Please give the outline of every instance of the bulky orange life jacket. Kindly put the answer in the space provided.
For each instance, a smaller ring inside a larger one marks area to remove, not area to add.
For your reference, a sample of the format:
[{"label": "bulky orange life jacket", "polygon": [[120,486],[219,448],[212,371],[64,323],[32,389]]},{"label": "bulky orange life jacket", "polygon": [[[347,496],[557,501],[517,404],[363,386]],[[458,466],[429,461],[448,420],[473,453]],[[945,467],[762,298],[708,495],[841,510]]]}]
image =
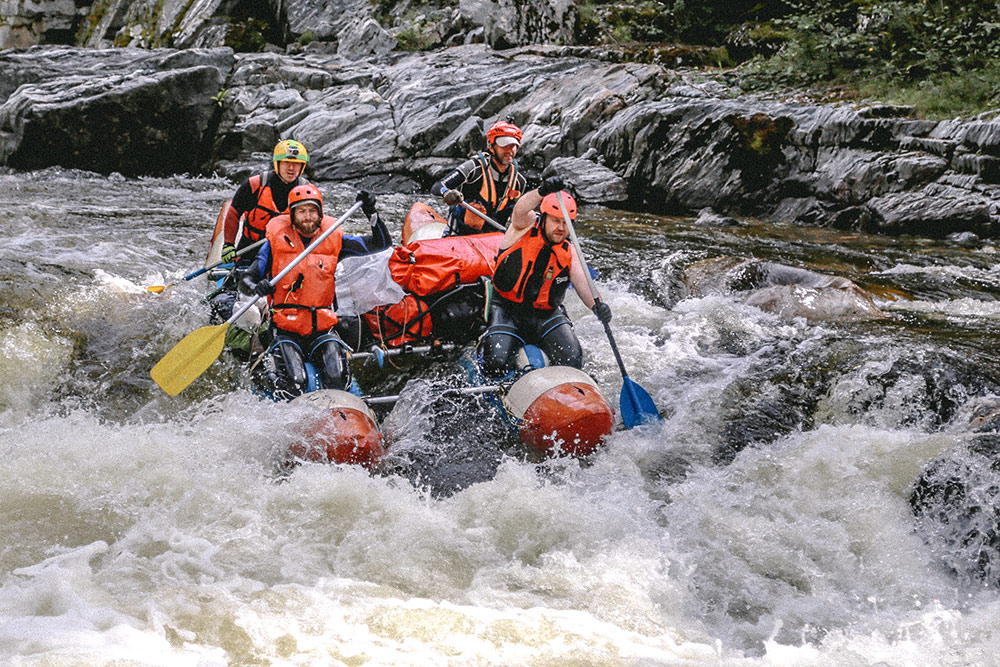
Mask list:
[{"label": "bulky orange life jacket", "polygon": [[266,183],[268,172],[252,175],[249,180],[251,189],[256,198],[256,205],[246,213],[243,230],[243,236],[253,242],[259,240],[264,234],[269,221],[280,214],[274,201],[271,189]]},{"label": "bulky orange life jacket", "polygon": [[[274,324],[280,329],[307,336],[317,332],[327,331],[336,324],[335,303],[335,270],[342,246],[343,230],[337,229],[283,278],[279,281],[271,298]],[[267,225],[266,234],[272,257],[272,275],[277,275],[296,257],[301,254],[311,240],[304,240],[294,228],[288,215],[274,217]],[[337,220],[329,216],[324,216],[317,235],[328,229]]]},{"label": "bulky orange life jacket", "polygon": [[497,294],[514,303],[529,304],[536,309],[550,310],[561,304],[570,281],[570,269],[572,262],[572,248],[567,240],[555,245],[546,241],[537,223],[510,247],[499,251],[497,258],[497,267],[492,281]]},{"label": "bulky orange life jacket", "polygon": [[482,184],[479,195],[488,208],[487,213],[495,213],[505,209],[511,200],[519,197],[520,193],[516,189],[518,170],[517,163],[513,161],[510,167],[507,181],[502,194],[498,191],[492,175],[492,160],[490,155],[479,151],[473,158],[479,161],[483,174]]}]

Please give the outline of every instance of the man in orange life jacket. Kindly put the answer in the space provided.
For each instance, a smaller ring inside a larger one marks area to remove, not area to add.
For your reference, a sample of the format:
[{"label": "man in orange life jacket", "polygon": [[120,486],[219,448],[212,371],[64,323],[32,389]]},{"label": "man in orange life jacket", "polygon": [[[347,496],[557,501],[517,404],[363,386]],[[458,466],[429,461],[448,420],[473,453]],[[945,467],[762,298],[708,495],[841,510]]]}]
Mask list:
[{"label": "man in orange life jacket", "polygon": [[522,139],[521,130],[508,120],[495,123],[486,133],[487,151],[475,154],[433,185],[431,191],[436,196],[441,196],[446,204],[451,207],[449,219],[449,233],[453,235],[465,235],[497,231],[480,217],[464,209],[460,204],[464,201],[501,224],[507,224],[515,203],[525,186],[525,179],[519,172],[515,158]]},{"label": "man in orange life jacket", "polygon": [[257,255],[257,259],[241,282],[243,292],[270,296],[274,339],[272,348],[280,375],[276,387],[294,396],[307,389],[308,379],[304,362],[308,358],[318,370],[324,388],[343,389],[350,383],[349,368],[344,351],[347,347],[334,328],[338,321],[336,313],[335,271],[338,260],[346,256],[366,254],[388,247],[391,243],[390,233],[376,211],[374,195],[361,190],[357,197],[372,226],[371,236],[361,237],[345,234],[338,228],[272,288],[268,278],[279,273],[311,243],[312,239],[336,223],[336,219],[323,214],[322,195],[316,186],[309,184],[294,187],[288,195],[289,213],[272,218],[265,229],[266,241]]},{"label": "man in orange life jacket", "polygon": [[241,277],[254,261],[255,254],[247,253],[237,258],[236,251],[261,239],[269,221],[287,209],[288,195],[292,188],[308,182],[301,176],[310,158],[303,144],[293,140],[283,140],[276,145],[273,152],[273,171],[255,174],[239,186],[227,211],[224,226],[224,242],[221,259],[227,262],[237,261],[236,269],[220,290],[212,295],[210,302],[214,321],[226,321],[231,315],[237,298],[236,287]]},{"label": "man in orange life jacket", "polygon": [[[272,157],[273,171],[253,175],[238,187],[226,216],[222,257],[223,261],[233,261],[237,250],[255,242],[264,236],[266,226],[271,219],[285,211],[288,205],[288,195],[293,188],[308,182],[302,177],[310,156],[303,144],[294,140],[282,140],[275,146]],[[246,254],[240,258],[240,266],[249,266],[253,261],[254,255]],[[240,231],[241,218],[244,225]]]},{"label": "man in orange life jacket", "polygon": [[562,303],[570,282],[581,299],[603,323],[611,320],[611,308],[603,301],[595,302],[585,275],[583,265],[568,238],[568,231],[555,193],[561,192],[571,220],[576,218],[576,202],[563,188],[563,181],[557,176],[545,180],[539,188],[525,193],[515,205],[510,224],[501,242],[494,276],[488,328],[481,339],[479,348],[485,374],[492,378],[503,378],[515,370],[515,355],[524,344],[535,344],[544,351],[552,365],[582,366],[582,350]]}]

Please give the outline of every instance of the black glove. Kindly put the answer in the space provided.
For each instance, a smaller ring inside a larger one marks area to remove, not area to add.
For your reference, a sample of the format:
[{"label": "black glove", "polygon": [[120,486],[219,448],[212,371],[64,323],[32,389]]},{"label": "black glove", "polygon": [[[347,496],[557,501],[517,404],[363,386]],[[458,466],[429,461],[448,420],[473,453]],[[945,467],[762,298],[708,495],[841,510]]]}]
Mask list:
[{"label": "black glove", "polygon": [[544,197],[548,195],[566,189],[563,180],[558,176],[554,176],[545,179],[542,184],[538,188],[538,194]]},{"label": "black glove", "polygon": [[239,292],[245,295],[250,295],[255,294],[256,283],[250,275],[243,275],[237,285]]},{"label": "black glove", "polygon": [[605,324],[611,321],[612,317],[612,313],[609,305],[605,302],[597,300],[591,310],[600,321]]},{"label": "black glove", "polygon": [[221,259],[224,263],[228,263],[233,262],[236,258],[236,247],[232,244],[224,244],[222,248],[221,255]]},{"label": "black glove", "polygon": [[444,203],[450,206],[453,206],[461,203],[464,198],[462,192],[456,189],[450,189],[445,191],[442,195]]},{"label": "black glove", "polygon": [[254,287],[254,292],[261,297],[269,296],[275,292],[275,288],[271,284],[269,280],[264,279],[256,283]]},{"label": "black glove", "polygon": [[373,194],[364,190],[360,190],[357,195],[356,200],[362,203],[362,212],[369,218],[376,213],[376,196]]}]

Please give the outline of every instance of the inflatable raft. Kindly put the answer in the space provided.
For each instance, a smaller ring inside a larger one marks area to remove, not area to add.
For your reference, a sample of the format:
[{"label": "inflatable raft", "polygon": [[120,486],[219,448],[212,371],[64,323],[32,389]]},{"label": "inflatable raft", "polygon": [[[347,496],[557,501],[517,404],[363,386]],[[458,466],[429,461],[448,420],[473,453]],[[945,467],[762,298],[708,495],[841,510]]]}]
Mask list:
[{"label": "inflatable raft", "polygon": [[[365,336],[363,347],[393,353],[422,344],[439,345],[443,342],[463,345],[475,340],[483,329],[486,285],[493,272],[502,232],[456,237],[441,237],[447,222],[427,205],[418,201],[407,214],[400,246],[361,258],[347,258],[338,265],[338,313],[342,318],[357,317]],[[575,368],[547,365],[543,353],[532,345],[520,352],[521,371],[491,395],[497,410],[521,441],[540,454],[584,456],[593,453],[615,426],[615,413],[589,374]],[[306,363],[310,381],[306,392],[291,401],[316,406],[316,417],[303,428],[299,439],[289,448],[288,460],[346,463],[375,467],[384,452],[384,441],[376,418],[354,382],[349,391],[323,388],[316,369]],[[217,220],[206,264],[220,260],[227,201]],[[471,354],[461,362],[468,376],[470,393],[487,384]],[[257,370],[259,394],[281,400],[266,389],[275,379],[264,377],[275,370],[265,364]],[[218,289],[232,267],[224,264],[210,279],[210,289]],[[243,331],[254,332],[262,320],[260,312],[247,314]]]},{"label": "inflatable raft", "polygon": [[[539,453],[549,456],[587,456],[596,450],[604,438],[614,430],[615,412],[592,378],[582,370],[566,366],[549,366],[543,352],[534,345],[526,345],[518,354],[519,369],[511,380],[500,385],[501,390],[494,394],[494,406],[506,422],[517,434],[520,441]],[[469,354],[460,361],[467,371],[470,384],[475,385],[487,384],[477,357]]]}]

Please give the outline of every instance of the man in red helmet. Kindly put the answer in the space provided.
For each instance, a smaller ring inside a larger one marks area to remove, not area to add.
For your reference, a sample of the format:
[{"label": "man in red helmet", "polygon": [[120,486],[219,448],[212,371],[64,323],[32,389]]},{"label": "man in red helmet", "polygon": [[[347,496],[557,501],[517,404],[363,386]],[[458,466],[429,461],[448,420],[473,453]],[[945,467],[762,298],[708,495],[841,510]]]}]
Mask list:
[{"label": "man in red helmet", "polygon": [[347,346],[334,328],[337,324],[335,274],[337,263],[342,257],[372,253],[390,246],[392,238],[376,210],[374,195],[361,190],[356,196],[372,225],[371,235],[364,237],[349,235],[338,228],[273,287],[269,278],[278,274],[311,243],[312,239],[336,223],[336,219],[323,214],[322,195],[316,186],[308,184],[294,187],[288,195],[288,213],[273,218],[267,225],[265,233],[266,241],[261,247],[257,259],[241,282],[241,291],[268,296],[272,314],[270,333],[273,341],[271,345],[278,373],[274,380],[275,388],[290,395],[297,395],[307,390],[309,381],[304,361],[309,360],[318,371],[324,388],[345,389],[351,380],[345,351]]},{"label": "man in red helmet", "polygon": [[465,235],[495,231],[490,225],[484,226],[484,220],[460,206],[464,201],[501,224],[507,224],[515,203],[525,187],[525,180],[518,170],[516,158],[522,139],[521,130],[508,119],[493,124],[486,133],[487,151],[477,153],[461,164],[432,186],[431,193],[442,197],[445,203],[451,207],[449,222],[449,233],[453,235]]},{"label": "man in red helmet", "polygon": [[545,180],[539,188],[525,193],[515,205],[510,224],[501,242],[494,275],[488,327],[480,340],[479,351],[482,358],[484,373],[489,377],[502,379],[515,371],[515,356],[524,344],[535,344],[544,351],[553,365],[582,366],[582,350],[562,303],[568,286],[572,284],[581,299],[603,323],[611,320],[611,309],[604,301],[595,301],[585,275],[583,265],[568,237],[569,232],[555,193],[561,192],[571,221],[576,218],[576,202],[565,190],[560,177],[552,177]]}]

